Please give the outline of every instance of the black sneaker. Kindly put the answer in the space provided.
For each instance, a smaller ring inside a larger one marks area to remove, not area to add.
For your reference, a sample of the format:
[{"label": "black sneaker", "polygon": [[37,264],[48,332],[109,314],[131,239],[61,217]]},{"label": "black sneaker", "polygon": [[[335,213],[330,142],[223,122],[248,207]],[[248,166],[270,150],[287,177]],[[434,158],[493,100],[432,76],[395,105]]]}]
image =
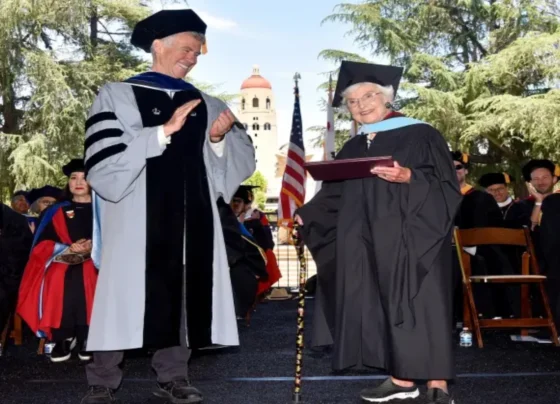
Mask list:
[{"label": "black sneaker", "polygon": [[201,403],[203,399],[202,393],[197,389],[191,385],[190,381],[186,380],[179,380],[166,383],[157,383],[158,390],[153,392],[154,395],[158,397],[163,398],[174,404],[182,404]]},{"label": "black sneaker", "polygon": [[427,389],[427,404],[457,404],[450,395],[444,391],[438,388]]},{"label": "black sneaker", "polygon": [[115,399],[113,390],[106,387],[100,386],[90,386],[88,392],[85,397],[81,400],[81,404],[96,404],[113,403],[116,401]]},{"label": "black sneaker", "polygon": [[419,396],[419,390],[417,386],[409,387],[402,387],[397,385],[392,382],[391,378],[387,378],[382,384],[375,388],[363,389],[360,395],[363,401],[370,402],[381,403],[388,402],[392,400],[402,400],[415,398]]},{"label": "black sneaker", "polygon": [[72,350],[76,347],[76,339],[74,338],[72,339],[56,342],[54,347],[52,349],[50,356],[50,360],[55,363],[64,362],[70,359]]},{"label": "black sneaker", "polygon": [[91,353],[86,351],[87,341],[88,340],[85,340],[80,343],[80,349],[78,355],[79,359],[83,361],[87,361],[91,360],[92,356],[92,354]]}]

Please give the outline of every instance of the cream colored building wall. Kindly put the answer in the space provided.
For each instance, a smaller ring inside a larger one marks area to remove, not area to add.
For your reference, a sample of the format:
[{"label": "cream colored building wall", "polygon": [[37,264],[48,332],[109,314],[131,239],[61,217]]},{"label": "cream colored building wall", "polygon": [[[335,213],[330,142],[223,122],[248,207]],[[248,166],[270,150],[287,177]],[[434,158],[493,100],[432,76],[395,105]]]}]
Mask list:
[{"label": "cream colored building wall", "polygon": [[[269,186],[266,194],[275,193],[274,181],[276,166],[276,155],[278,148],[277,122],[274,95],[271,89],[261,88],[241,89],[241,97],[238,103],[238,116],[241,123],[247,125],[247,131],[251,137],[256,150],[256,169],[262,173],[267,179]],[[253,107],[253,100],[255,97],[260,101],[257,108]],[[270,130],[264,130],[265,124],[270,124]],[[270,103],[267,109],[267,98]],[[243,99],[245,99],[245,105],[243,109]],[[252,125],[258,125],[259,129],[257,129]]]}]

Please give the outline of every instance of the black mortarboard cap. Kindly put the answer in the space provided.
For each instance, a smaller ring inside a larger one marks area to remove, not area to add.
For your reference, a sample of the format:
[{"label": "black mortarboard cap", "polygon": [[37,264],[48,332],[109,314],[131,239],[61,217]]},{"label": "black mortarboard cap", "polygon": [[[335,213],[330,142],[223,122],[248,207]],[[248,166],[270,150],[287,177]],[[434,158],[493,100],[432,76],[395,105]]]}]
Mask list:
[{"label": "black mortarboard cap", "polygon": [[453,151],[451,152],[452,160],[455,161],[459,162],[467,166],[469,165],[469,155],[460,151]]},{"label": "black mortarboard cap", "polygon": [[23,196],[27,198],[28,192],[23,190],[19,190],[15,192],[14,192],[12,196],[12,198],[18,196]]},{"label": "black mortarboard cap", "polygon": [[252,202],[254,198],[253,197],[253,189],[255,188],[259,188],[258,186],[250,185],[240,185],[234,196],[234,197],[241,198],[246,203]]},{"label": "black mortarboard cap", "polygon": [[207,26],[201,18],[191,9],[180,9],[178,10],[162,10],[137,23],[133,31],[131,38],[131,44],[142,49],[146,52],[150,52],[151,45],[157,39],[161,39],[171,35],[183,32],[196,32],[205,35]]},{"label": "black mortarboard cap", "polygon": [[366,63],[347,61],[343,61],[340,68],[332,106],[336,107],[340,106],[342,99],[342,93],[351,85],[363,82],[369,82],[384,86],[392,85],[396,97],[396,95],[403,72],[404,68],[386,65],[379,65]]},{"label": "black mortarboard cap", "polygon": [[483,187],[483,188],[487,188],[493,185],[502,184],[506,185],[512,182],[511,176],[506,173],[487,173],[480,177],[479,181],[479,185]]},{"label": "black mortarboard cap", "polygon": [[526,182],[531,182],[531,173],[535,170],[540,168],[544,168],[549,170],[552,175],[556,175],[556,168],[555,164],[551,161],[547,159],[533,159],[528,162],[522,169],[523,176]]},{"label": "black mortarboard cap", "polygon": [[45,197],[51,197],[57,199],[59,199],[63,191],[59,188],[48,185],[41,188],[33,189],[28,193],[27,199],[30,204],[32,204],[40,198]]},{"label": "black mortarboard cap", "polygon": [[75,172],[85,172],[85,168],[84,161],[83,159],[73,159],[68,163],[62,167],[62,170],[65,176],[70,177],[71,174]]}]

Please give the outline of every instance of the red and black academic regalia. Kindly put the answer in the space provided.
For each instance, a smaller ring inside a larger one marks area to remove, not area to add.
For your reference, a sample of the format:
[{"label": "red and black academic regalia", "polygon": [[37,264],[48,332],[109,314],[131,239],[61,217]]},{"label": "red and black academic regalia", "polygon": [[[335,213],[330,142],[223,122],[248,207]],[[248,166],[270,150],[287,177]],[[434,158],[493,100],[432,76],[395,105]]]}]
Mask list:
[{"label": "red and black academic regalia", "polygon": [[89,324],[97,277],[97,270],[90,258],[80,264],[70,265],[52,259],[72,244],[82,239],[91,240],[93,228],[92,203],[65,202],[65,204],[52,207],[49,213],[45,215],[37,232],[29,261],[25,269],[19,292],[18,313],[38,336],[46,336],[49,340],[58,341],[77,336],[80,340],[87,338],[87,328]]},{"label": "red and black academic regalia", "polygon": [[264,293],[280,280],[282,276],[278,264],[274,251],[274,243],[269,221],[264,213],[259,212],[260,217],[257,219],[246,220],[244,223],[245,227],[252,233],[259,246],[264,249],[267,257],[267,266],[266,266],[268,277],[259,281],[257,296],[259,296]]},{"label": "red and black academic regalia", "polygon": [[[253,238],[238,220],[230,205],[220,198],[217,202],[225,243],[229,266],[236,314],[238,318],[243,318],[254,304],[257,294],[259,279],[266,279],[268,275],[266,269],[266,261],[264,252]],[[242,234],[244,230],[247,234]]]}]

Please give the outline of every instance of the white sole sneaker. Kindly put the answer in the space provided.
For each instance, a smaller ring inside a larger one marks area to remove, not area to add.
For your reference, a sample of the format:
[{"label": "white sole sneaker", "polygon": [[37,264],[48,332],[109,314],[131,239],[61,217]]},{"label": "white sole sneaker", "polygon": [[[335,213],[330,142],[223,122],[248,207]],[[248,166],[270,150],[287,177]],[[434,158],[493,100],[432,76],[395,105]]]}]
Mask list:
[{"label": "white sole sneaker", "polygon": [[362,396],[362,400],[369,402],[381,403],[388,402],[392,400],[398,400],[413,399],[419,397],[420,393],[419,394],[419,389],[414,390],[416,391],[408,392],[401,392],[390,395],[386,397],[380,398],[366,398]]},{"label": "white sole sneaker", "polygon": [[76,346],[77,343],[76,338],[74,338],[69,349],[69,353],[63,357],[52,358],[54,357],[50,356],[50,358],[51,362],[56,363],[58,363],[66,361],[70,359],[71,357],[72,352]]}]

